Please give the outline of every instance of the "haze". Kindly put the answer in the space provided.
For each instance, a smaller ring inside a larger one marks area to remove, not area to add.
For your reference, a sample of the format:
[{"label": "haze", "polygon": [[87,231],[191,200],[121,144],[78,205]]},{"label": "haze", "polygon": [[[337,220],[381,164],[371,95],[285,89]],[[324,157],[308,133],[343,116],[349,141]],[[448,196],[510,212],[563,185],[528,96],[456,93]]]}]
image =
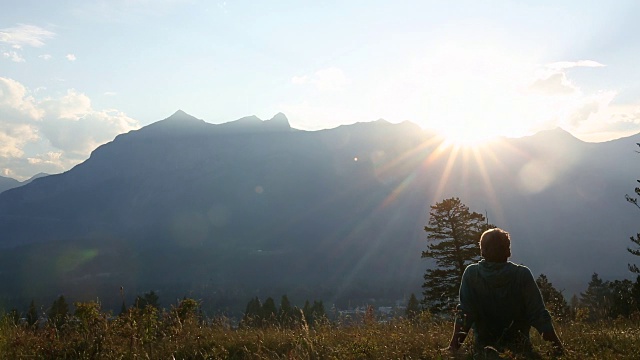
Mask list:
[{"label": "haze", "polygon": [[97,146],[113,139],[115,135],[152,123],[180,109],[214,124],[253,114],[265,119],[284,111],[294,129],[315,130],[382,118],[394,123],[409,120],[426,129],[434,129],[455,141],[472,142],[498,136],[517,137],[560,126],[582,140],[600,142],[640,132],[640,73],[636,72],[640,26],[634,16],[640,9],[636,1],[619,1],[614,3],[554,2],[501,2],[499,6],[471,1],[441,2],[430,1],[280,2],[276,4],[238,1],[114,1],[26,1],[3,3],[0,21],[0,175],[24,180],[40,172],[60,173],[85,160]]}]

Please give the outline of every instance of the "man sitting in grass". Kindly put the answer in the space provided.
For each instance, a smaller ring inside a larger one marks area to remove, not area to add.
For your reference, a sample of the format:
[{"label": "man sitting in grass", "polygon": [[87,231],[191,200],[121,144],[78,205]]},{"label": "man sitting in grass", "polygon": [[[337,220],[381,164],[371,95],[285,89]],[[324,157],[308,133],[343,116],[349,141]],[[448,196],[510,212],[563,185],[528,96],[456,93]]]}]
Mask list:
[{"label": "man sitting in grass", "polygon": [[545,306],[540,292],[529,269],[506,260],[511,256],[509,234],[504,230],[496,228],[483,233],[480,240],[480,245],[482,260],[467,267],[463,275],[460,288],[460,302],[454,328],[454,332],[448,350],[457,351],[465,339],[469,329],[474,328],[475,352],[479,354],[485,354],[489,351],[531,352],[532,348],[529,335],[530,328],[533,327],[542,334],[543,339],[552,342],[557,354],[563,353],[563,346],[554,329],[551,317]]}]

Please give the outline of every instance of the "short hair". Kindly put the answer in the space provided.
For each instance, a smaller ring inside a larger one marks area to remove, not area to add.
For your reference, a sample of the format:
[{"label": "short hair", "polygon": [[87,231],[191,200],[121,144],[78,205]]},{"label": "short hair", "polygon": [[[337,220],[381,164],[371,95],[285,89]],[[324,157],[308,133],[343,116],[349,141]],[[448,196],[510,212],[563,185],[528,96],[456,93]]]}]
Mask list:
[{"label": "short hair", "polygon": [[509,233],[499,228],[494,228],[484,232],[481,236],[479,244],[480,245],[481,255],[485,260],[493,262],[503,262],[510,257],[510,237]]}]

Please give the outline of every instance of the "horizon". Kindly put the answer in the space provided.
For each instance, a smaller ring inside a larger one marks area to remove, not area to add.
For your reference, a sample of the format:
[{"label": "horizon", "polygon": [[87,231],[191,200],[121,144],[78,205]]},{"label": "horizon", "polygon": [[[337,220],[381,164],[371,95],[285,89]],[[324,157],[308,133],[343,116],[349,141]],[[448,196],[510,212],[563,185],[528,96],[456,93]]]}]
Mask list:
[{"label": "horizon", "polygon": [[[525,134],[517,136],[500,135],[486,139],[482,139],[477,142],[470,142],[467,144],[450,139],[446,135],[433,128],[426,128],[418,123],[410,120],[405,120],[401,122],[391,122],[383,118],[367,121],[361,121],[336,125],[333,127],[309,130],[297,128],[291,124],[288,116],[282,112],[278,112],[271,116],[266,118],[262,118],[254,114],[240,117],[232,120],[215,123],[197,117],[182,109],[178,109],[169,116],[155,121],[135,129],[132,129],[126,132],[114,135],[114,137],[103,144],[106,144],[115,140],[115,136],[125,134],[131,131],[135,131],[140,130],[150,125],[169,119],[177,114],[181,113],[202,121],[210,125],[220,125],[234,122],[249,117],[254,117],[263,122],[271,119],[280,114],[284,115],[292,129],[311,132],[335,129],[342,126],[348,126],[365,123],[373,123],[379,121],[384,121],[392,125],[396,125],[407,122],[415,125],[425,132],[441,138],[443,146],[447,147],[452,145],[459,148],[476,148],[482,151],[483,146],[509,139],[519,139],[537,135],[542,132],[562,130],[578,140],[587,143],[596,144],[619,140],[635,136],[640,134],[640,132],[606,140],[600,141],[589,141],[581,139],[574,134],[560,126],[548,129],[542,129],[534,133]],[[29,180],[40,175],[54,175],[66,172],[73,168],[73,166],[68,169],[55,173],[49,173],[41,171],[26,176],[12,177],[13,176],[0,175],[2,177],[16,180],[22,182]],[[88,160],[89,156],[87,158],[77,163],[78,164]]]},{"label": "horizon", "polygon": [[377,1],[360,4],[327,3],[322,6],[288,1],[275,4],[255,4],[227,1],[163,0],[152,3],[146,0],[46,3],[30,0],[7,6],[0,19],[0,175],[15,178],[28,178],[30,174],[63,172],[87,159],[91,151],[122,133],[151,124],[177,108],[189,109],[189,114],[214,124],[254,114],[262,119],[279,112],[287,114],[292,127],[303,130],[318,130],[383,118],[392,123],[410,121],[425,129],[432,129],[459,143],[473,143],[498,136],[519,137],[559,127],[586,142],[601,142],[640,133],[640,80],[633,61],[639,54],[640,25],[630,15],[640,10],[639,3],[625,0],[614,5],[573,2],[555,4],[512,2],[490,5],[467,1],[443,3],[409,1],[393,4]]}]

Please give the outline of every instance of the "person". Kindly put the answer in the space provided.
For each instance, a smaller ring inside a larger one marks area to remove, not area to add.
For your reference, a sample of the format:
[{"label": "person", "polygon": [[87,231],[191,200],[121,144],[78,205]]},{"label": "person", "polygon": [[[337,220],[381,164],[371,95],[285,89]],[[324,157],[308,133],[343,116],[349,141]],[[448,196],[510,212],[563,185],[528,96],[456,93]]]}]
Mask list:
[{"label": "person", "polygon": [[553,326],[551,317],[543,302],[542,296],[530,270],[507,260],[511,255],[509,233],[499,228],[484,231],[480,239],[481,261],[467,266],[463,274],[459,293],[460,301],[454,326],[454,332],[448,348],[449,351],[457,351],[465,339],[469,330],[473,328],[474,340],[474,353],[479,354],[508,350],[521,353],[533,353],[529,335],[530,328],[534,327],[542,335],[543,339],[552,342],[555,354],[559,355],[563,353],[563,346]]}]

